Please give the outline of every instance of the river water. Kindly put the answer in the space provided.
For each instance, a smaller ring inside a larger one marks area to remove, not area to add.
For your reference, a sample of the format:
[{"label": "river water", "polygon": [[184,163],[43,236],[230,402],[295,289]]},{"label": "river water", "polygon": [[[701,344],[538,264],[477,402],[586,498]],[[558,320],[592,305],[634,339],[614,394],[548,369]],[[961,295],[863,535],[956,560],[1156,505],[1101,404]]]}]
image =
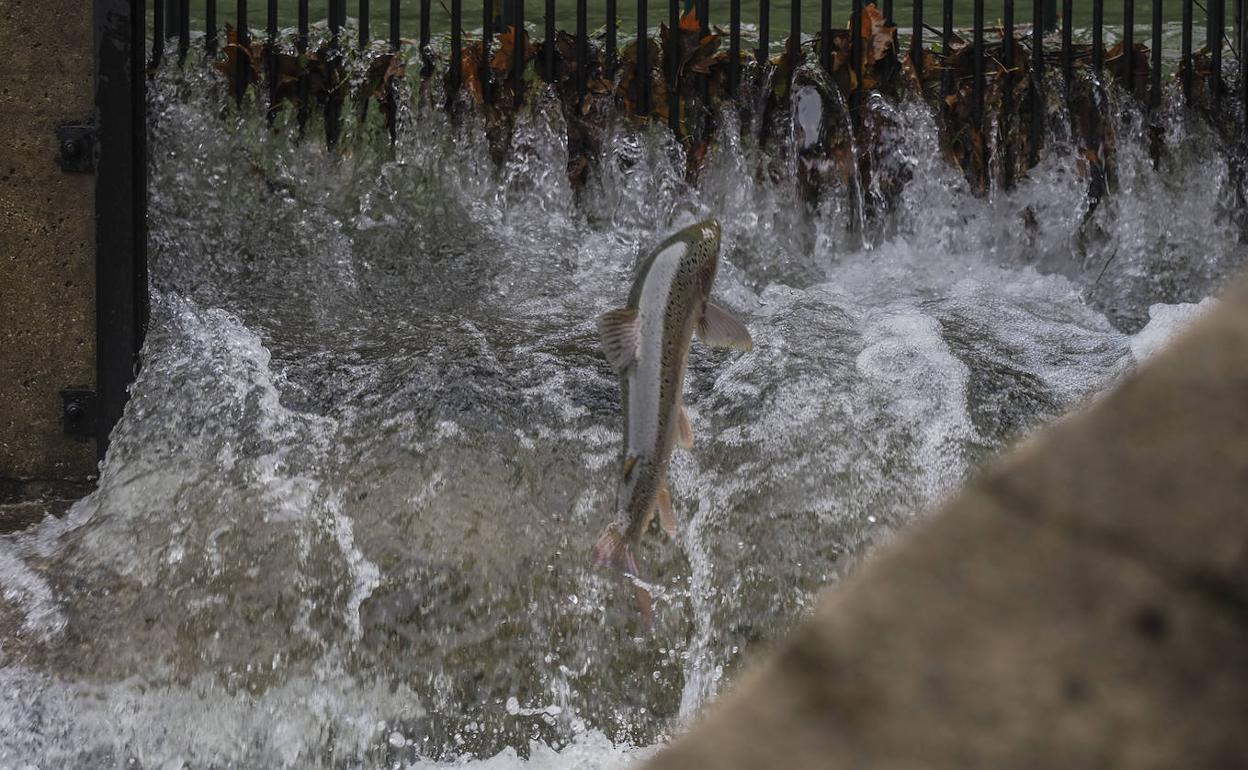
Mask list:
[{"label": "river water", "polygon": [[[1227,157],[1201,123],[1166,117],[1168,155],[1154,168],[1138,115],[1116,105],[1117,189],[1090,213],[1084,177],[1060,142],[1018,188],[978,197],[941,158],[933,119],[923,105],[898,106],[887,160],[913,177],[890,214],[857,227],[852,184],[813,210],[798,200],[791,165],[737,137],[730,115],[696,187],[685,183],[680,156],[662,131],[617,123],[586,189],[568,187],[561,124],[542,98],[520,118],[509,161],[491,164],[478,119],[455,122],[415,98],[394,147],[377,131],[349,126],[341,153],[291,136],[289,115],[271,127],[254,110],[228,110],[221,86],[195,67],[185,77],[157,76],[151,91],[151,323],[141,372],[95,491],[66,515],[0,542],[0,767],[162,768],[621,767],[655,749],[724,688],[746,659],[803,616],[819,587],[837,580],[1009,441],[1103,391],[1164,342],[1245,258],[1231,211],[1233,192]],[[680,536],[652,535],[638,555],[656,591],[654,632],[640,630],[625,585],[589,566],[588,549],[610,514],[621,435],[618,387],[599,350],[594,319],[626,298],[632,264],[675,228],[710,215],[723,222],[724,241],[715,295],[750,327],[756,347],[749,355],[693,347],[686,393],[697,445],[676,454],[670,474]]]}]

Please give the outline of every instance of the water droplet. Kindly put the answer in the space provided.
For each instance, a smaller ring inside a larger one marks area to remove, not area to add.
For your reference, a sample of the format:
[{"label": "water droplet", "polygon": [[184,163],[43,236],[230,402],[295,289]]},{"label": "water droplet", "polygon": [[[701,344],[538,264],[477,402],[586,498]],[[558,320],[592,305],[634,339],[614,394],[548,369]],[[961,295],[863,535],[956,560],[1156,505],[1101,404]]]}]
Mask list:
[{"label": "water droplet", "polygon": [[395,731],[390,733],[387,740],[390,746],[397,748],[400,748],[406,745],[406,740],[404,735],[401,732]]},{"label": "water droplet", "polygon": [[517,698],[513,696],[508,698],[505,705],[505,708],[508,714],[514,715],[518,714],[520,710],[520,706]]}]

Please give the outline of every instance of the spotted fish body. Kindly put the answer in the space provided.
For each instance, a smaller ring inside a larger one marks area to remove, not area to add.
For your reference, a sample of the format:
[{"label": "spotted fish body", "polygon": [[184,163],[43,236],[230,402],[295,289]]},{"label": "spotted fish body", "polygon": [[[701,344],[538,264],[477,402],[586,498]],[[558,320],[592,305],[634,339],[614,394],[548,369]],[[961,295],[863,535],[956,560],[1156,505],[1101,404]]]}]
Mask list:
[{"label": "spotted fish body", "polygon": [[[706,344],[750,350],[752,343],[746,328],[708,299],[719,261],[720,226],[713,218],[688,227],[665,240],[640,265],[626,307],[605,313],[598,322],[607,358],[620,374],[625,431],[615,516],[594,547],[595,561],[640,580],[632,551],[658,512],[665,529],[674,536],[676,529],[666,475],[675,443],[690,449],[693,436],[681,398],[690,344],[695,331]],[[649,594],[640,586],[636,589],[643,614],[649,623]]]}]

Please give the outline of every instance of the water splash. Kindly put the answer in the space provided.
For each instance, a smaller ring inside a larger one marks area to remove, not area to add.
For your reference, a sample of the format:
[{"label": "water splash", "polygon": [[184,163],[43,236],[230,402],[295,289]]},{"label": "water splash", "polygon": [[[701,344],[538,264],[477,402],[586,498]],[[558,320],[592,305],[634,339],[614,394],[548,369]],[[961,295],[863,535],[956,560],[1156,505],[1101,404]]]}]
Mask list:
[{"label": "water splash", "polygon": [[[943,159],[930,109],[912,102],[887,108],[893,142],[872,161],[907,180],[891,210],[867,227],[858,216],[872,192],[850,183],[814,210],[801,201],[786,148],[763,148],[728,115],[696,186],[686,181],[683,151],[664,131],[615,121],[585,189],[574,192],[563,173],[562,126],[539,91],[511,137],[509,162],[493,164],[478,115],[446,116],[437,85],[412,84],[394,146],[377,126],[349,115],[340,153],[326,151],[314,120],[300,142],[294,117],[225,109],[221,86],[194,67],[181,77],[157,73],[152,89],[151,240],[153,315],[141,373],[95,492],[62,518],[0,541],[0,685],[16,696],[0,703],[0,766],[56,760],[58,766],[435,767],[616,767],[652,749],[717,694],[745,657],[807,613],[819,587],[843,574],[1001,445],[1112,383],[1179,325],[1177,303],[1201,300],[1245,257],[1230,212],[1230,162],[1209,132],[1172,115],[1164,126],[1175,149],[1155,167],[1139,120],[1115,126],[1118,186],[1092,211],[1086,173],[1072,149],[1058,143],[1017,188],[980,199]],[[682,531],[677,543],[651,537],[639,558],[659,597],[655,633],[640,636],[622,584],[589,568],[587,549],[608,513],[619,434],[618,382],[599,354],[593,319],[625,299],[631,266],[675,226],[712,214],[723,222],[723,263],[714,293],[749,325],[758,347],[748,356],[694,347],[686,396],[698,443],[675,457],[670,478]]]}]

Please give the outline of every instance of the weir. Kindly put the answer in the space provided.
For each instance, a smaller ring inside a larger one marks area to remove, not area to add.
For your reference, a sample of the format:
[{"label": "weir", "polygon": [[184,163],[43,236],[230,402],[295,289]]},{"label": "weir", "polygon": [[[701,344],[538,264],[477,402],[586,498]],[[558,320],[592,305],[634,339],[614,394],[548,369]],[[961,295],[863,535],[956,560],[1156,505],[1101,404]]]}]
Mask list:
[{"label": "weir", "polygon": [[[101,153],[131,153],[131,161],[97,166],[103,238],[121,250],[97,253],[125,320],[109,365],[136,377],[119,395],[97,486],[67,511],[0,540],[0,766],[131,767],[621,767],[652,756],[726,691],[753,659],[814,612],[820,588],[862,573],[991,458],[1067,412],[1104,402],[1178,332],[1217,307],[1224,282],[1245,264],[1243,109],[1231,29],[1223,58],[1188,46],[1198,23],[1154,14],[1163,45],[1118,57],[1111,4],[1098,25],[1065,9],[1033,57],[1036,29],[999,34],[994,5],[942,3],[845,13],[858,4],[711,3],[674,8],[684,64],[673,79],[662,36],[674,6],[618,4],[618,26],[585,3],[492,3],[495,15],[458,3],[368,4],[357,18],[339,1],[323,19],[305,3],[238,3],[228,30],[217,4],[107,4],[110,35],[132,66],[100,105]],[[756,348],[745,356],[693,346],[685,398],[697,443],[674,456],[670,479],[680,534],[648,537],[638,559],[655,594],[654,632],[639,629],[626,585],[590,565],[589,546],[610,515],[621,439],[618,382],[600,353],[595,318],[623,302],[635,263],[673,230],[713,216],[724,239],[714,296],[748,326]],[[863,621],[856,649],[891,651],[908,638]],[[954,575],[973,554],[941,546],[923,555]],[[925,30],[916,68],[914,43],[887,21],[888,12]],[[952,614],[940,628],[952,646],[967,631]],[[1044,7],[1018,4],[1019,17],[1045,19]],[[876,617],[858,593],[854,612]]]}]

